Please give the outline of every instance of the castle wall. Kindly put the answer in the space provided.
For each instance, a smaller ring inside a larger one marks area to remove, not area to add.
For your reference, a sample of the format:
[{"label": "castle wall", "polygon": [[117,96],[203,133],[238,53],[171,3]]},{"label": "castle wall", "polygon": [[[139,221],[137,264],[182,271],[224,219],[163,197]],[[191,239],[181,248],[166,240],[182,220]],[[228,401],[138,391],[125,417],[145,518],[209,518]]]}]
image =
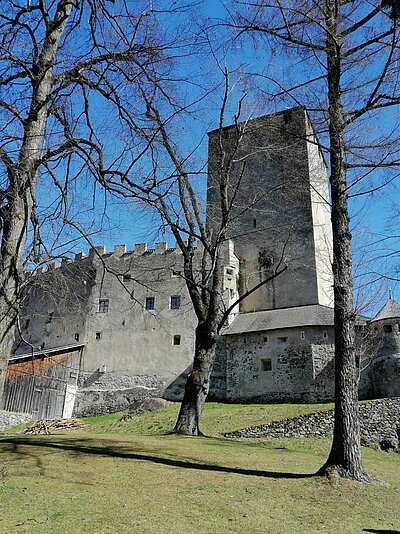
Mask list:
[{"label": "castle wall", "polygon": [[329,326],[323,327],[300,327],[270,330],[263,332],[252,332],[225,336],[226,348],[226,396],[229,401],[274,402],[315,402],[333,399],[333,328]]},{"label": "castle wall", "polygon": [[371,398],[400,397],[400,318],[395,318],[376,323],[370,326],[375,329],[375,333],[379,344],[376,353],[373,358],[367,369],[370,377],[371,389],[369,393]]},{"label": "castle wall", "polygon": [[[32,277],[22,314],[22,320],[26,326],[23,338],[44,350],[76,343],[84,343],[75,409],[77,415],[115,411],[126,408],[134,398],[150,395],[165,395],[175,401],[181,398],[184,385],[194,355],[194,330],[197,322],[183,275],[182,254],[175,249],[168,249],[166,243],[157,243],[154,250],[148,250],[144,243],[136,245],[135,251],[126,251],[125,245],[116,245],[112,253],[107,253],[103,246],[92,249],[88,257],[79,254],[74,262],[65,263],[57,269],[52,265],[50,270]],[[225,282],[222,305],[228,307],[237,297],[238,261],[234,253],[232,244],[228,242],[223,252]],[[202,250],[198,249],[194,256],[194,267],[200,279]],[[29,345],[18,340],[15,347],[18,353],[29,353]]]},{"label": "castle wall", "polygon": [[27,353],[32,350],[49,349],[81,343],[85,337],[86,319],[89,312],[92,292],[95,282],[95,270],[90,258],[82,258],[80,254],[77,261],[63,261],[61,267],[57,268],[55,262],[50,263],[47,271],[39,270],[29,278],[25,293],[19,318],[20,331],[16,333],[16,337],[12,353],[19,354]]},{"label": "castle wall", "polygon": [[[235,241],[235,250],[241,261],[241,293],[270,276],[284,256],[289,266],[287,271],[252,295],[241,304],[241,312],[316,304],[331,305],[331,271],[329,266],[329,206],[320,200],[327,197],[326,170],[320,153],[312,141],[312,133],[305,110],[298,108],[251,120],[232,127],[210,133],[209,144],[209,172],[207,196],[207,221],[210,227],[217,229],[220,218],[218,192],[221,169],[227,173],[230,164],[228,178],[231,194],[236,190],[231,221],[228,227],[228,236]],[[223,162],[221,158],[220,143],[222,134]],[[317,253],[322,256],[316,261]]]}]

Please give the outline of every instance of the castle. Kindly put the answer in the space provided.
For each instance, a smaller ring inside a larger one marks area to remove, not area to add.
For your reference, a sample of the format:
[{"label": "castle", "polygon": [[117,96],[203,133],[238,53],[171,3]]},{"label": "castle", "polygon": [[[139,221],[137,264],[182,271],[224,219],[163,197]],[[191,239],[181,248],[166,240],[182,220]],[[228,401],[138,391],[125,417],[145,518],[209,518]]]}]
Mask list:
[{"label": "castle", "polygon": [[[228,159],[233,162],[229,176],[231,186],[237,189],[234,222],[227,229],[228,237],[224,249],[224,306],[229,307],[245,291],[265,280],[283,259],[289,267],[285,272],[246,298],[231,314],[219,340],[210,397],[231,402],[249,401],[262,402],[292,401],[313,402],[332,399],[334,391],[334,345],[330,207],[326,167],[306,111],[301,108],[294,108],[224,128],[222,145]],[[134,398],[149,395],[160,395],[172,400],[179,400],[193,358],[195,317],[182,273],[182,254],[162,241],[149,250],[145,243],[136,244],[131,252],[123,245],[116,245],[112,253],[99,246],[58,264],[49,263],[46,271],[36,272],[29,281],[13,352],[10,358],[4,401],[5,409],[30,412],[35,419],[110,412],[126,408]],[[391,298],[373,320],[359,316],[357,323],[361,397],[400,396],[400,306]],[[207,223],[212,229],[219,217],[217,157],[221,146],[221,131],[209,133],[209,162],[207,196]],[[195,268],[201,270],[200,244],[193,258]]]}]

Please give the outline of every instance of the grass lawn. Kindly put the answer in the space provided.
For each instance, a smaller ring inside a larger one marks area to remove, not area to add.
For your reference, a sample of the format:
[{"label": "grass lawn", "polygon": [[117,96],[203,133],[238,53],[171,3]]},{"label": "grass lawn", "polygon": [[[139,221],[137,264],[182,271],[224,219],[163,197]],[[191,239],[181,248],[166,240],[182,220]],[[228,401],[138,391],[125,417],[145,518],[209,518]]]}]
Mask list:
[{"label": "grass lawn", "polygon": [[398,508],[400,503],[400,455],[383,453],[370,449],[363,449],[364,462],[368,471],[377,478],[385,479],[389,486],[377,484],[365,485],[348,481],[330,482],[324,478],[310,476],[326,459],[330,443],[329,439],[288,439],[230,440],[222,438],[220,433],[311,411],[317,407],[296,405],[226,405],[210,403],[206,406],[202,428],[208,437],[192,438],[165,434],[172,428],[177,411],[175,406],[121,423],[117,415],[86,419],[87,425],[82,429],[44,436],[0,435],[0,533],[158,533],[178,534],[245,533],[266,534],[394,532],[400,531]]}]

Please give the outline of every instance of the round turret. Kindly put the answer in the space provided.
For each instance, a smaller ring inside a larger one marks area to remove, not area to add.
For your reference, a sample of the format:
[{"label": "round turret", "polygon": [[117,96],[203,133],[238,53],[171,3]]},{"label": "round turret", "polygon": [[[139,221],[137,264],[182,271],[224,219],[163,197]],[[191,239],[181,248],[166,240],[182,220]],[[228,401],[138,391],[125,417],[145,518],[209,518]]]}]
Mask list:
[{"label": "round turret", "polygon": [[400,397],[400,304],[390,298],[385,305],[370,322],[370,328],[373,330],[376,341],[376,354],[371,363],[370,367],[372,390],[372,397]]}]

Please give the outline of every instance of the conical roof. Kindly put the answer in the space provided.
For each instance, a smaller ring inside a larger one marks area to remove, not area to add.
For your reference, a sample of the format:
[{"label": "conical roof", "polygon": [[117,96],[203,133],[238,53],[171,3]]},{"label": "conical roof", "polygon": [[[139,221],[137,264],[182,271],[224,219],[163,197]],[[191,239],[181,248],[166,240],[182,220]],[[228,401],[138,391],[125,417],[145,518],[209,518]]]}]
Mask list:
[{"label": "conical roof", "polygon": [[390,298],[387,302],[375,316],[372,321],[376,321],[395,318],[400,318],[400,304],[396,301]]}]

